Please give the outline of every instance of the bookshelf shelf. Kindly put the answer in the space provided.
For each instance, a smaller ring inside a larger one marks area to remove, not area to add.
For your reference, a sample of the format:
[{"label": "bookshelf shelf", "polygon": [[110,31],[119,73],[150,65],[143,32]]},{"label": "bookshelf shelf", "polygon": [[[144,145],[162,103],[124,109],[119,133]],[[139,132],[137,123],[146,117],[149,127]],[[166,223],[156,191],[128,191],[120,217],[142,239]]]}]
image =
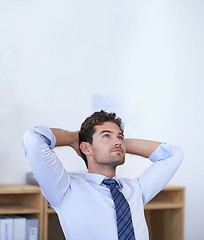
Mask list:
[{"label": "bookshelf shelf", "polygon": [[3,205],[0,205],[0,214],[40,214],[40,213],[39,209],[28,207],[27,207],[23,205],[18,205],[7,204]]},{"label": "bookshelf shelf", "polygon": [[21,184],[15,185],[17,184],[0,184],[0,194],[6,194],[10,195],[15,194],[27,194],[31,193],[32,194],[41,192],[40,188],[37,186],[29,185],[25,184],[19,185]]},{"label": "bookshelf shelf", "polygon": [[157,209],[155,210],[164,209],[181,209],[183,207],[182,204],[170,203],[170,202],[168,203],[158,202],[156,203],[151,203],[147,204],[144,208],[146,210],[153,210]]},{"label": "bookshelf shelf", "polygon": [[47,211],[48,215],[49,214],[55,213],[55,210],[51,208],[48,208]]}]

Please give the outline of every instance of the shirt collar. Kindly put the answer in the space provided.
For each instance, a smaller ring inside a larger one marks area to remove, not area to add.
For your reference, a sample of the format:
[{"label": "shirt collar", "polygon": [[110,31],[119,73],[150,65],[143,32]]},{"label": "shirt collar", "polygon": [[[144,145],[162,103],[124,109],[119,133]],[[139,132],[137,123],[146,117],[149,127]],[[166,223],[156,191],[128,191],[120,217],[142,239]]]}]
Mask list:
[{"label": "shirt collar", "polygon": [[[106,179],[108,179],[106,176],[98,174],[92,173],[86,173],[86,180],[89,182],[97,185],[101,185],[103,180]],[[122,186],[117,178],[116,174],[112,179],[115,179],[117,182],[119,186],[119,188],[122,188]]]}]

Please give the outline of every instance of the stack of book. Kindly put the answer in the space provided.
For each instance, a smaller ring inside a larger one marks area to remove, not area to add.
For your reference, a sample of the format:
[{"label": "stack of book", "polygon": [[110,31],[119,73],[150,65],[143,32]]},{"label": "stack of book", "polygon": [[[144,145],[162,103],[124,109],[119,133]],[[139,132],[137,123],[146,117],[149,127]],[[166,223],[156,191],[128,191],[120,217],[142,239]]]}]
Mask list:
[{"label": "stack of book", "polygon": [[0,215],[0,240],[38,240],[38,236],[39,220],[35,218],[25,217],[26,216],[12,215]]}]

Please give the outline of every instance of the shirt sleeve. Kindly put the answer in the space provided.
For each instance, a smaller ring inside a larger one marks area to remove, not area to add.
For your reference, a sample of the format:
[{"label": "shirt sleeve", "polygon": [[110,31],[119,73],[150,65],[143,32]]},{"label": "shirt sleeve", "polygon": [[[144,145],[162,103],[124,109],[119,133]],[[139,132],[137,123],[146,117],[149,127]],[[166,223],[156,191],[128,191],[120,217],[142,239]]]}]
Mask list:
[{"label": "shirt sleeve", "polygon": [[25,152],[25,155],[29,158],[31,166],[34,176],[38,182],[42,190],[43,194],[52,206],[56,207],[60,204],[66,191],[69,186],[70,182],[70,178],[56,154],[53,150],[56,142],[56,139],[50,128],[46,127],[38,126],[33,130],[29,130],[25,133],[22,144]]},{"label": "shirt sleeve", "polygon": [[173,176],[180,165],[182,161],[183,157],[183,153],[181,148],[171,145],[164,143],[163,143],[150,155],[149,159],[154,163],[138,178],[142,193],[143,201],[144,205],[149,202],[152,198],[164,188]]}]

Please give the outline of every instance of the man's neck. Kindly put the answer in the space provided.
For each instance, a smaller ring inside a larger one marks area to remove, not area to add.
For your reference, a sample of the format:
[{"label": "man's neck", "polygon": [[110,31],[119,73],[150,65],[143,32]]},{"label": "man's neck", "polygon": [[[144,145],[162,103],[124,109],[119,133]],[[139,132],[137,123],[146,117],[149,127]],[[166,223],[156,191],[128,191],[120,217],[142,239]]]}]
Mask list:
[{"label": "man's neck", "polygon": [[93,173],[103,175],[109,178],[113,178],[115,176],[116,170],[117,169],[112,169],[108,168],[108,169],[105,167],[98,169],[100,168],[94,169],[93,167],[89,167],[88,170],[89,173]]}]

